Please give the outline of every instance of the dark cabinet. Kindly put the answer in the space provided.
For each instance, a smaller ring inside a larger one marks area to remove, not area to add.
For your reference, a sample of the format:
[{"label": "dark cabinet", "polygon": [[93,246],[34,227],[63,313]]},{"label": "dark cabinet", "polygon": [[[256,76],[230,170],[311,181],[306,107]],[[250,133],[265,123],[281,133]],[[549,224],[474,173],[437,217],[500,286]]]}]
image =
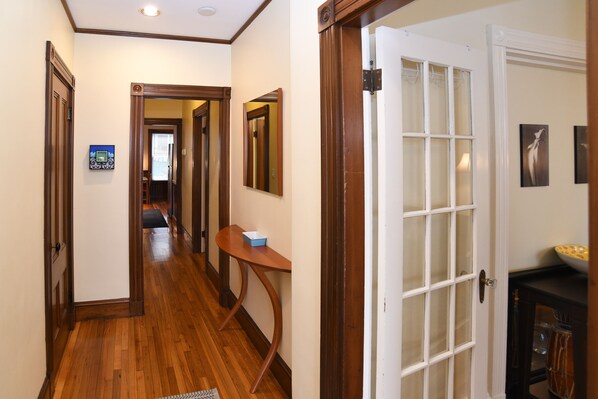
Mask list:
[{"label": "dark cabinet", "polygon": [[[563,265],[544,268],[528,271],[511,273],[509,277],[509,323],[507,365],[507,383],[506,390],[508,398],[518,399],[534,397],[529,390],[530,385],[547,378],[547,369],[541,364],[533,364],[534,352],[532,348],[534,339],[534,327],[536,323],[536,309],[538,304],[550,307],[567,319],[571,329],[551,328],[551,345],[560,345],[558,356],[563,356],[566,348],[573,353],[570,367],[573,376],[567,380],[556,380],[550,362],[555,360],[548,347],[548,377],[552,377],[552,385],[567,386],[568,391],[574,391],[576,399],[586,399],[586,390],[587,306],[587,276]],[[559,358],[559,362],[567,360]]]}]

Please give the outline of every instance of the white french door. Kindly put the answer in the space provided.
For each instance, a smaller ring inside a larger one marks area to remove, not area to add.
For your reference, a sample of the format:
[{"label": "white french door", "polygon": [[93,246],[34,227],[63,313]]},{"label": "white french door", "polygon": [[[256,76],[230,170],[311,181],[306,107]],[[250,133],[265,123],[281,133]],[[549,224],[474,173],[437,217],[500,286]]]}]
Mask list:
[{"label": "white french door", "polygon": [[488,344],[488,300],[480,304],[478,274],[489,265],[489,187],[487,121],[487,83],[483,52],[471,48],[424,37],[406,31],[382,27],[375,31],[376,68],[382,68],[382,89],[377,95],[377,129],[378,139],[377,162],[378,189],[377,280],[376,372],[375,379],[376,397],[390,399],[487,398]]}]

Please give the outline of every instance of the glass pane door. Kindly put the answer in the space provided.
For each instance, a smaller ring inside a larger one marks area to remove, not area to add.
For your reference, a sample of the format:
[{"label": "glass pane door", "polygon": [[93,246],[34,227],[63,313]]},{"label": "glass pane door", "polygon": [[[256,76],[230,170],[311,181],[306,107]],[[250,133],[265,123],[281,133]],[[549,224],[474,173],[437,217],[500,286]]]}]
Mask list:
[{"label": "glass pane door", "polygon": [[471,162],[475,159],[475,132],[468,128],[472,126],[469,86],[469,71],[420,59],[402,58],[402,104],[421,104],[421,108],[402,105],[412,113],[407,121],[423,119],[423,132],[404,130],[402,135],[403,153],[403,229],[404,249],[402,309],[402,391],[409,389],[409,398],[470,398],[471,394],[468,378],[471,372],[471,350],[473,343],[472,307],[474,298],[472,286],[476,276],[473,269],[473,231],[475,227],[476,210]]},{"label": "glass pane door", "polygon": [[[487,368],[484,343],[479,343],[475,337],[487,336],[487,318],[478,316],[481,308],[477,300],[478,252],[479,231],[484,231],[483,241],[487,243],[486,228],[478,229],[481,220],[487,220],[488,209],[486,196],[480,208],[477,160],[486,157],[478,153],[480,136],[487,152],[485,133],[482,137],[476,129],[479,121],[474,111],[474,77],[483,64],[483,54],[466,47],[418,36],[409,32],[380,27],[376,32],[377,67],[383,70],[383,90],[377,94],[379,215],[378,244],[378,295],[377,396],[382,398],[429,399],[446,399],[477,398],[485,387]],[[484,264],[488,258],[487,245],[484,245]]]}]

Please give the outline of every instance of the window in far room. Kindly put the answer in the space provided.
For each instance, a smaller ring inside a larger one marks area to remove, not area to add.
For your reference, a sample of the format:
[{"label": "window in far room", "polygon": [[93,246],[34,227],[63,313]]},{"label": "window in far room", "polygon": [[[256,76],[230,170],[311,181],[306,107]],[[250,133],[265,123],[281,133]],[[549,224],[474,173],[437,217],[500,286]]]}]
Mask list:
[{"label": "window in far room", "polygon": [[152,138],[151,158],[152,160],[152,181],[168,181],[168,148],[169,144],[173,144],[173,134],[163,133],[153,133]]}]

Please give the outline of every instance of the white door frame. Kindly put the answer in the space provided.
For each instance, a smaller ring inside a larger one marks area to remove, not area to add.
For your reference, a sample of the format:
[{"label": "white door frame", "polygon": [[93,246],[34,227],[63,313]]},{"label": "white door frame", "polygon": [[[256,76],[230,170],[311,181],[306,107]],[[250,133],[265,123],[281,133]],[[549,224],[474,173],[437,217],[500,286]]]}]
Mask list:
[{"label": "white door frame", "polygon": [[490,355],[492,371],[492,378],[490,391],[493,398],[505,398],[507,338],[509,253],[509,146],[507,90],[507,64],[512,63],[541,68],[546,68],[580,72],[586,70],[585,42],[526,32],[495,25],[489,25],[487,31],[488,46],[490,51],[490,62],[494,110],[495,176],[495,243],[494,276],[499,282],[495,290],[490,290],[491,306],[494,310],[491,322],[494,327],[493,343]]}]

